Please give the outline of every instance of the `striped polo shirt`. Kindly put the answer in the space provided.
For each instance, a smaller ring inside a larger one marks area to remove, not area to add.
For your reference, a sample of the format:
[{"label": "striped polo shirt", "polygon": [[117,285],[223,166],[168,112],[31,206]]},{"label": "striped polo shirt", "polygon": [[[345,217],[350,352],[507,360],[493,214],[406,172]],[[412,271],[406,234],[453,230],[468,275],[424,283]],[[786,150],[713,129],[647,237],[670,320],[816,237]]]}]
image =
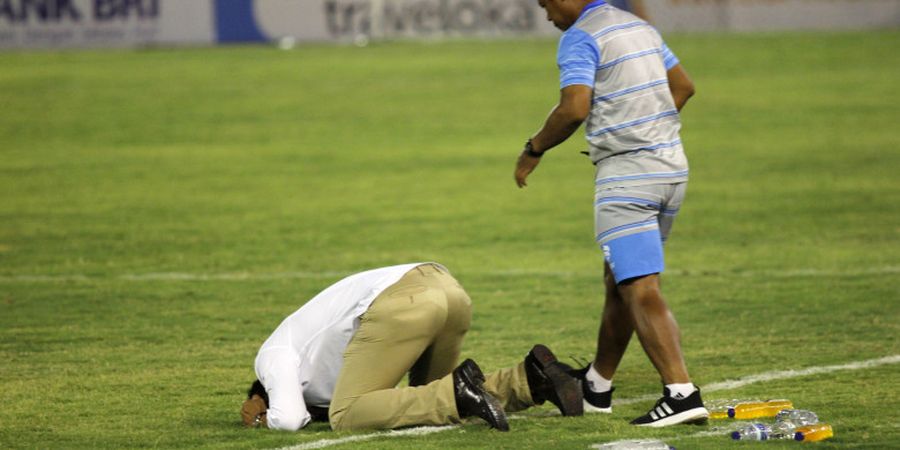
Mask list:
[{"label": "striped polo shirt", "polygon": [[590,158],[597,167],[596,183],[599,188],[687,181],[688,166],[679,135],[680,118],[668,85],[667,71],[680,63],[669,49],[656,29],[632,14],[612,6],[603,1],[594,1],[586,6],[578,19],[561,37],[557,57],[562,88],[577,84],[593,87],[591,111],[585,125]]}]

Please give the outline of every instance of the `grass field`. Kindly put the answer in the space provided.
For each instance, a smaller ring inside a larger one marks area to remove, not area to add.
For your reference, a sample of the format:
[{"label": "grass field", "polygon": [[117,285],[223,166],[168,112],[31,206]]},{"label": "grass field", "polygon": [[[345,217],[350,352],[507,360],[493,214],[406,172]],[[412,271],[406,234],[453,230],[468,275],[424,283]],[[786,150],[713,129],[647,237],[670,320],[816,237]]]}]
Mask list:
[{"label": "grass field", "polygon": [[[366,48],[311,46],[288,51],[258,48],[0,53],[0,448],[273,448],[348,436],[318,424],[295,434],[241,428],[238,414],[258,347],[282,318],[343,274],[406,261],[437,260],[450,267],[474,300],[474,323],[463,352],[489,370],[515,364],[535,342],[546,343],[561,356],[591,357],[601,303],[601,255],[592,242],[592,167],[581,154],[585,141],[576,137],[548,155],[522,191],[511,179],[515,156],[558,98],[554,41],[522,41],[377,44]],[[664,291],[681,325],[691,377],[701,386],[764,372],[841,364],[900,354],[900,52],[900,31],[857,34],[679,35],[667,38],[698,86],[698,93],[683,112],[683,136],[691,163],[690,192],[668,245]],[[888,365],[764,382],[704,394],[706,399],[786,397],[834,425],[836,437],[819,448],[900,446],[900,366]],[[493,432],[478,422],[427,436],[376,439],[347,444],[347,448],[581,448],[618,439],[660,438],[681,449],[753,448],[702,432],[716,426],[644,430],[626,423],[654,403],[649,400],[617,405],[613,415],[562,419],[545,407],[516,414],[509,434]],[[660,392],[658,376],[634,341],[616,377],[616,399],[632,399]],[[800,444],[768,442],[765,448],[786,448]]]}]

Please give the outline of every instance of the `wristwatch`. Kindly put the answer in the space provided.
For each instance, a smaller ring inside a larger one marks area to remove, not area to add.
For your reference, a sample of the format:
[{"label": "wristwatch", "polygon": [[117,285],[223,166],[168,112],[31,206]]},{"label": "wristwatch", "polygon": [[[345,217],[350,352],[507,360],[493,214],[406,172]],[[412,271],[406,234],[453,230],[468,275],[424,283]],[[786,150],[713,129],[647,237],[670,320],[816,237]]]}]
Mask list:
[{"label": "wristwatch", "polygon": [[544,152],[535,152],[530,138],[526,143],[524,148],[524,152],[531,157],[537,158],[541,158],[543,156]]}]

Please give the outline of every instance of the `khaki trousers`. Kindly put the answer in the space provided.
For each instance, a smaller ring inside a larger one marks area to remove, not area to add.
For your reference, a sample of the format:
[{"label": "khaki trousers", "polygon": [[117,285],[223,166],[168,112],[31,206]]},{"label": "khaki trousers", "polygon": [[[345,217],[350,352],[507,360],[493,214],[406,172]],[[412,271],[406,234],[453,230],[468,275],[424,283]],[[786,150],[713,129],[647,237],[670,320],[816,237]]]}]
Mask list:
[{"label": "khaki trousers", "polygon": [[[333,430],[387,429],[418,425],[441,425],[459,422],[453,388],[452,371],[457,365],[462,343],[471,321],[471,301],[459,283],[442,268],[430,264],[416,267],[378,296],[360,320],[360,326],[345,351],[343,364],[330,405],[329,421]],[[486,375],[485,388],[501,402],[507,411],[516,411],[533,405],[523,364]],[[396,387],[406,372],[409,376],[409,387]]]}]

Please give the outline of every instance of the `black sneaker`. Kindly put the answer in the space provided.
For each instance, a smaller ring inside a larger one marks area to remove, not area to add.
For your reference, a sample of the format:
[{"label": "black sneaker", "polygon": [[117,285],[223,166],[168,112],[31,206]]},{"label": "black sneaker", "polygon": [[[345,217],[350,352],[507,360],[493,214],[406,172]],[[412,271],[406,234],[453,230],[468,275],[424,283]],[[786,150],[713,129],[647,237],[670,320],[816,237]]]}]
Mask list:
[{"label": "black sneaker", "polygon": [[524,360],[526,375],[532,398],[536,404],[542,404],[546,401],[550,401],[559,409],[563,416],[583,416],[583,403],[581,390],[578,380],[571,376],[567,370],[571,368],[559,362],[550,349],[543,345],[539,344],[533,347]]},{"label": "black sneaker", "polygon": [[460,418],[475,416],[482,418],[493,428],[503,431],[509,431],[508,421],[500,402],[486,391],[483,386],[485,378],[481,370],[473,360],[467,359],[452,372],[456,407]]},{"label": "black sneaker", "polygon": [[591,390],[586,379],[586,374],[591,367],[589,363],[588,365],[580,369],[576,369],[570,368],[569,373],[580,381],[583,395],[583,409],[585,413],[612,413],[611,402],[612,393],[615,389],[614,387],[607,391],[598,393]]},{"label": "black sneaker", "polygon": [[696,424],[701,425],[707,423],[709,414],[702,401],[699,387],[686,398],[678,399],[671,397],[669,389],[664,387],[664,395],[648,413],[631,421],[632,425],[655,427],[661,427],[678,424]]}]

